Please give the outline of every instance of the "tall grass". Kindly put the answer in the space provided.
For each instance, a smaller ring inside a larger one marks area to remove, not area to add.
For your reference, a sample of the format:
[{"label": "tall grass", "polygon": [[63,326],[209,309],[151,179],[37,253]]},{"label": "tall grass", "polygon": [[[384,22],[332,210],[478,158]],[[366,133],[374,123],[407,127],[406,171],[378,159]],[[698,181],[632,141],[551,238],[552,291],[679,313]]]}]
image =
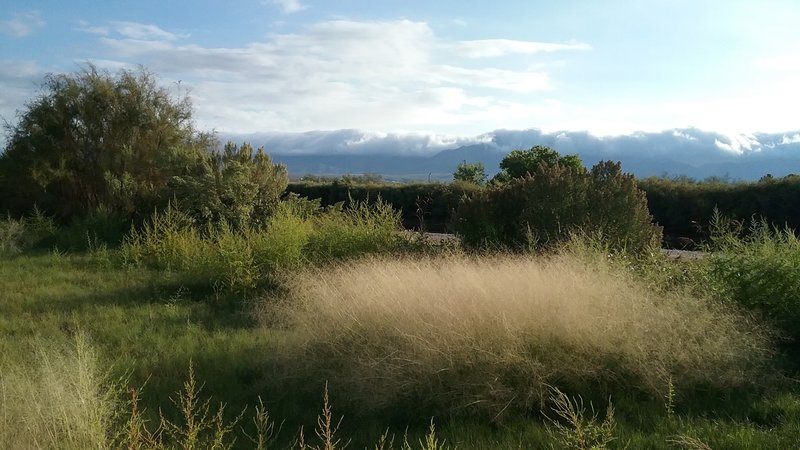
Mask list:
[{"label": "tall grass", "polygon": [[26,216],[18,219],[8,216],[4,219],[0,218],[0,255],[11,255],[20,253],[49,239],[55,234],[56,228],[53,219],[45,214],[36,207]]},{"label": "tall grass", "polygon": [[119,252],[122,261],[127,264],[182,272],[201,282],[218,285],[234,290],[250,290],[280,270],[292,269],[305,264],[320,264],[367,254],[391,252],[400,248],[405,240],[400,232],[401,226],[398,214],[382,201],[372,205],[356,202],[346,210],[340,205],[325,210],[307,211],[309,204],[286,203],[279,206],[264,228],[235,228],[224,223],[214,226],[197,227],[189,216],[173,207],[154,213],[142,227],[134,229],[125,237]]},{"label": "tall grass", "polygon": [[800,260],[800,240],[792,229],[771,227],[766,221],[753,220],[745,233],[744,223],[727,219],[715,211],[711,227],[712,253],[707,259],[708,273],[711,286],[723,298],[729,299],[749,309],[757,311],[779,327],[790,337],[797,341],[800,337]]},{"label": "tall grass", "polygon": [[43,449],[76,450],[109,448],[113,438],[112,432],[119,408],[116,399],[116,390],[101,366],[97,355],[84,336],[78,335],[71,347],[39,341],[32,349],[31,361],[25,362],[2,360],[0,364],[0,448],[11,449]]},{"label": "tall grass", "polygon": [[27,231],[24,221],[10,217],[4,219],[0,219],[0,255],[8,255],[20,253],[25,245],[25,240]]},{"label": "tall grass", "polygon": [[353,202],[347,210],[340,204],[330,208],[323,214],[317,215],[312,222],[314,231],[310,236],[307,249],[309,259],[316,262],[324,262],[368,254],[392,252],[401,246],[401,237],[398,233],[403,229],[399,214],[388,204],[379,199],[376,203]]},{"label": "tall grass", "polygon": [[266,324],[283,319],[298,337],[291,352],[295,372],[316,380],[330,380],[331,386],[365,410],[388,408],[407,402],[439,409],[481,411],[497,416],[506,411],[540,409],[551,386],[584,395],[606,394],[614,389],[663,396],[670,382],[682,389],[704,386],[748,385],[767,356],[769,343],[765,332],[744,316],[717,303],[683,293],[655,293],[628,272],[566,256],[536,259],[522,256],[488,256],[477,259],[461,256],[422,258],[368,258],[323,269],[311,269],[288,280],[289,300],[280,304],[266,303],[261,315]]}]

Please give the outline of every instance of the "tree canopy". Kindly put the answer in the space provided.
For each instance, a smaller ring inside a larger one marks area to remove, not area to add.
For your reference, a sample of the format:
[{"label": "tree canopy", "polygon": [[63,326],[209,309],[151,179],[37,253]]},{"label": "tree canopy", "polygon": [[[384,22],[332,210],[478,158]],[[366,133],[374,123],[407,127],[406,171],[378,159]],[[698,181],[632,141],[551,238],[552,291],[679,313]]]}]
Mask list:
[{"label": "tree canopy", "polygon": [[207,150],[209,135],[196,132],[192,120],[192,108],[188,97],[176,95],[158,85],[154,75],[142,68],[135,70],[122,70],[113,74],[89,65],[80,72],[69,74],[50,74],[45,79],[39,95],[28,103],[15,124],[7,126],[8,145],[0,158],[0,191],[4,192],[4,203],[0,208],[16,212],[28,210],[35,204],[49,212],[65,218],[102,208],[121,213],[130,213],[139,206],[153,201],[172,178]]},{"label": "tree canopy", "polygon": [[288,175],[285,167],[273,163],[262,147],[255,152],[251,145],[228,143],[219,151],[214,134],[196,132],[193,124],[191,104],[187,95],[177,95],[158,85],[156,77],[144,69],[122,70],[114,74],[89,66],[74,74],[54,74],[46,76],[40,95],[28,103],[16,124],[8,127],[8,147],[0,157],[0,208],[21,215],[37,207],[64,220],[101,210],[125,218],[150,214],[154,208],[161,207],[172,201],[198,223],[224,223],[238,227],[264,224],[286,187]]},{"label": "tree canopy", "polygon": [[601,161],[587,172],[577,155],[562,156],[548,147],[536,146],[531,149],[512,151],[501,163],[504,179],[468,196],[462,197],[453,220],[454,229],[466,245],[474,247],[507,247],[517,249],[555,249],[575,233],[585,233],[591,236],[601,236],[609,248],[637,253],[650,251],[660,244],[662,229],[654,224],[648,209],[645,193],[639,189],[633,176],[623,172],[619,163]]},{"label": "tree canopy", "polygon": [[468,163],[465,161],[458,164],[457,168],[453,175],[454,181],[459,181],[479,185],[485,184],[487,178],[484,165],[480,162],[472,163]]},{"label": "tree canopy", "polygon": [[561,155],[556,151],[546,146],[537,145],[527,150],[514,150],[504,157],[500,164],[500,171],[495,178],[497,181],[505,181],[516,178],[522,178],[529,174],[534,174],[538,169],[541,164],[549,167],[558,166],[573,168],[577,170],[585,170],[583,164],[578,155]]}]

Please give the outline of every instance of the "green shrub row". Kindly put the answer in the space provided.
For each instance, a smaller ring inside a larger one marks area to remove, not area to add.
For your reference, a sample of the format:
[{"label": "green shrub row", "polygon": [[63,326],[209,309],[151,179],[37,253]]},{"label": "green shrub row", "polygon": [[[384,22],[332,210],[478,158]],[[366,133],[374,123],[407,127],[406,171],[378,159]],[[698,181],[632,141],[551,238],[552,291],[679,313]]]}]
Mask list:
[{"label": "green shrub row", "polygon": [[782,227],[785,225],[794,229],[800,228],[800,210],[797,206],[800,202],[800,177],[789,176],[784,178],[774,179],[768,176],[757,182],[726,183],[712,180],[701,182],[683,179],[647,178],[638,182],[641,189],[646,191],[649,208],[658,223],[664,227],[667,244],[678,247],[699,244],[710,237],[709,227],[715,206],[724,216],[739,220],[749,220],[753,217],[766,219],[768,223]]},{"label": "green shrub row", "polygon": [[548,166],[542,163],[536,171],[521,178],[513,178],[507,182],[494,185],[472,196],[463,199],[453,221],[456,232],[462,237],[464,244],[473,247],[528,249],[540,250],[557,248],[575,233],[601,236],[612,250],[640,253],[658,249],[661,239],[661,229],[652,223],[644,194],[638,188],[632,175],[623,173],[619,163],[600,162],[589,170],[562,165]]},{"label": "green shrub row", "polygon": [[358,184],[344,182],[338,180],[325,182],[290,182],[287,188],[288,192],[312,199],[319,199],[322,205],[331,205],[341,202],[348,204],[352,201],[375,202],[379,198],[399,211],[403,224],[409,228],[422,228],[428,231],[437,232],[449,231],[450,220],[462,196],[480,191],[481,187],[470,183],[424,183],[402,184],[380,183]]},{"label": "green shrub row", "polygon": [[0,221],[0,253],[7,254],[16,254],[31,249],[57,249],[65,251],[83,251],[90,250],[103,246],[115,246],[119,244],[130,225],[127,221],[104,209],[97,210],[84,216],[76,217],[66,225],[58,226],[53,217],[45,214],[35,207],[32,212],[27,215],[17,219],[9,216]]},{"label": "green shrub row", "polygon": [[148,267],[185,273],[202,284],[211,284],[215,287],[239,291],[252,289],[278,271],[306,264],[318,264],[365,254],[372,254],[397,251],[402,245],[404,240],[398,214],[387,204],[381,201],[371,205],[364,202],[353,202],[347,209],[341,204],[322,209],[319,203],[293,197],[282,202],[263,227],[233,227],[224,221],[217,225],[208,224],[198,225],[189,214],[171,206],[160,212],[156,212],[140,227],[135,228],[125,237],[118,252],[123,264]]},{"label": "green shrub row", "polygon": [[[638,187],[645,192],[649,209],[656,223],[663,227],[665,244],[669,247],[695,248],[708,240],[712,212],[716,206],[725,216],[741,220],[748,220],[754,216],[764,218],[771,224],[800,229],[800,209],[796,205],[800,204],[800,177],[786,177],[778,179],[766,178],[760,182],[736,183],[659,178],[637,180]],[[391,184],[387,183],[352,184],[339,181],[290,182],[287,190],[309,198],[319,198],[324,206],[348,200],[349,196],[357,200],[373,200],[380,197],[400,211],[405,226],[418,227],[421,211],[424,220],[423,225],[429,231],[451,231],[449,226],[461,196],[479,191],[480,187],[473,184],[459,183],[450,184],[442,183]]]}]

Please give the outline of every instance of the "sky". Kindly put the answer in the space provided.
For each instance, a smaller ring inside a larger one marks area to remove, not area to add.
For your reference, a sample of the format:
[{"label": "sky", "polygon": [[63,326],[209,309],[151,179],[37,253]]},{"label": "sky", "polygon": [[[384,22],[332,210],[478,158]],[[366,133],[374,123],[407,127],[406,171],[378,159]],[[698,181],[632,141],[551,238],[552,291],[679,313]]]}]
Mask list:
[{"label": "sky", "polygon": [[47,73],[79,71],[87,61],[111,71],[142,65],[156,74],[164,87],[191,95],[199,128],[227,133],[285,133],[347,129],[441,137],[476,136],[496,129],[527,129],[581,131],[606,136],[691,127],[725,133],[780,133],[800,129],[796,106],[800,103],[800,2],[773,0],[747,1],[727,0],[575,0],[571,1],[383,0],[208,0],[68,1],[4,0],[0,13],[0,117],[11,123]]}]

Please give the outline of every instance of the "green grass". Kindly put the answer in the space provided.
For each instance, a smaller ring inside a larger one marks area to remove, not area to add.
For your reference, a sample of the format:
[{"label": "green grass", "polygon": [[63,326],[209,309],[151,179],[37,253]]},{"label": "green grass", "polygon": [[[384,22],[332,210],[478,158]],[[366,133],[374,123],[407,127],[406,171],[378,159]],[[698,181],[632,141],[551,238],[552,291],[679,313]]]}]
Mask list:
[{"label": "green grass", "polygon": [[249,316],[204,288],[196,289],[182,284],[179,275],[139,268],[130,270],[111,267],[89,256],[67,256],[39,255],[8,258],[0,263],[0,352],[23,360],[27,351],[19,343],[33,338],[63,343],[80,330],[92,338],[104,362],[111,365],[115,376],[129,375],[132,386],[146,386],[145,405],[156,409],[180,386],[190,360],[194,361],[198,377],[206,380],[206,392],[225,395],[227,402],[240,405],[259,392],[229,388],[249,384],[241,382],[263,377],[265,360],[258,355],[270,352],[279,336],[253,326]]},{"label": "green grass", "polygon": [[[297,437],[297,431],[302,424],[308,444],[317,445],[314,430],[317,416],[322,410],[323,380],[305,380],[311,386],[300,390],[287,375],[286,357],[292,357],[293,332],[279,323],[266,328],[250,312],[251,305],[232,292],[216,290],[181,271],[117,266],[114,251],[91,254],[32,253],[0,258],[0,363],[4,368],[0,379],[19,387],[20,379],[32,380],[34,387],[59,385],[39,375],[20,378],[20,374],[42,374],[39,363],[51,348],[56,350],[53,361],[67,361],[63,355],[74,355],[75,344],[77,335],[88,338],[100,379],[108,380],[116,410],[108,421],[120,432],[128,415],[124,386],[136,387],[142,395],[138,405],[149,428],[157,426],[159,409],[172,423],[185,423],[173,401],[184,385],[191,362],[202,399],[210,399],[210,415],[214,415],[219,401],[225,402],[225,423],[229,423],[248,405],[247,411],[232,433],[237,434],[236,448],[254,448],[240,427],[253,437],[255,433],[254,415],[259,396],[278,425],[285,419],[274,448],[287,448]],[[778,379],[778,383],[760,390],[714,390],[680,394],[674,399],[673,414],[668,414],[662,397],[633,392],[613,392],[616,426],[609,448],[680,448],[677,443],[703,442],[712,448],[791,448],[800,438],[800,389]],[[493,422],[479,415],[439,413],[434,417],[437,441],[451,448],[469,449],[520,448],[563,448],[544,415],[555,418],[552,402],[546,400],[541,404]],[[373,448],[382,434],[394,435],[394,448],[400,448],[405,437],[413,448],[422,448],[432,416],[411,405],[396,404],[396,408],[376,415],[346,401],[347,392],[330,383],[333,422],[343,416],[339,435],[344,442],[352,438],[351,448]],[[591,400],[599,414],[597,424],[602,422],[608,399],[603,395],[585,395],[586,406]],[[71,386],[69,372],[61,372],[64,386]],[[116,379],[125,382],[113,390]],[[50,425],[61,423],[50,417]],[[103,398],[102,388],[95,397]]]}]

